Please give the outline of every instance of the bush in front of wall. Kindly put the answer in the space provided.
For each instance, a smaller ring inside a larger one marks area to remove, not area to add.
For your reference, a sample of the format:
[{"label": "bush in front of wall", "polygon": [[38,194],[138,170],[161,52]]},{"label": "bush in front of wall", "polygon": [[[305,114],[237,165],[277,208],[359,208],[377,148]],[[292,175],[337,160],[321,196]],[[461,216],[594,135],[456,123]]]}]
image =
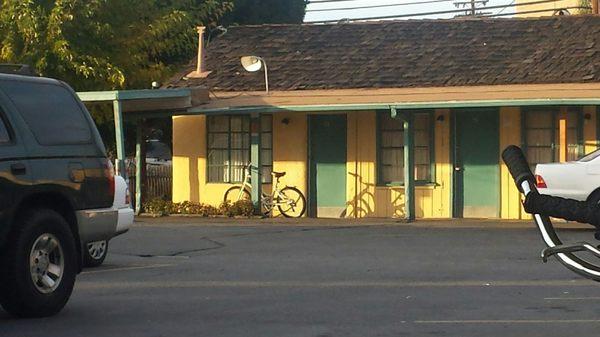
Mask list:
[{"label": "bush in front of wall", "polygon": [[212,217],[222,215],[229,217],[240,216],[251,217],[254,213],[253,203],[248,200],[241,200],[233,203],[227,202],[222,203],[218,208],[213,206],[196,202],[185,201],[177,203],[159,198],[155,198],[145,204],[144,207],[145,212],[157,217],[170,215],[171,214],[194,215],[198,215],[204,217]]},{"label": "bush in front of wall", "polygon": [[146,203],[144,207],[145,212],[157,217],[161,216],[165,216],[170,214],[172,209],[172,202],[170,201],[159,198],[155,198]]},{"label": "bush in front of wall", "polygon": [[230,210],[234,217],[235,216],[240,216],[251,217],[254,213],[254,206],[252,201],[248,200],[241,200],[234,202],[231,206]]}]

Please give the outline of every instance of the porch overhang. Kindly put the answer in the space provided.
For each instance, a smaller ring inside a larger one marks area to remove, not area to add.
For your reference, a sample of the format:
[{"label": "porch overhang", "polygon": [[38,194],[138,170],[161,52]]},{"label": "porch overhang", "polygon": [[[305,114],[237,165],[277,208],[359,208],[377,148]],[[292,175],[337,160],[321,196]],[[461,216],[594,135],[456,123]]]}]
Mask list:
[{"label": "porch overhang", "polygon": [[116,160],[117,172],[128,180],[125,164],[125,152],[124,119],[136,120],[136,212],[141,212],[142,180],[142,173],[141,166],[145,163],[142,142],[144,142],[142,123],[144,119],[162,116],[171,116],[180,112],[184,112],[195,104],[200,104],[208,102],[208,89],[200,87],[195,88],[142,90],[127,90],[80,92],[76,93],[83,103],[99,104],[106,103],[113,105],[117,156]]}]

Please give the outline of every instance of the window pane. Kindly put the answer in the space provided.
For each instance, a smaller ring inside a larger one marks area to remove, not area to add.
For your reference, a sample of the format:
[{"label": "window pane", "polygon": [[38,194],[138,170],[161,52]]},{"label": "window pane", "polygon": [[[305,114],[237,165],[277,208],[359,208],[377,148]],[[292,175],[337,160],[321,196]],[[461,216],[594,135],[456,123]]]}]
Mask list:
[{"label": "window pane", "polygon": [[228,116],[209,116],[208,119],[208,124],[209,132],[228,132],[229,130],[229,120]]},{"label": "window pane", "polygon": [[[10,137],[6,126],[3,120],[0,115],[0,143],[5,143],[10,142]],[[2,111],[0,108],[0,113],[1,115]]]},{"label": "window pane", "polygon": [[262,133],[261,136],[261,148],[266,149],[264,148],[268,149],[272,148],[272,133]]},{"label": "window pane", "polygon": [[248,133],[232,133],[231,136],[231,148],[234,149],[246,149],[249,147],[250,139],[250,134]]},{"label": "window pane", "polygon": [[382,131],[381,136],[381,140],[382,144],[380,144],[384,147],[400,147],[404,146],[404,138],[403,131]]},{"label": "window pane", "polygon": [[261,131],[264,132],[268,132],[272,131],[272,127],[273,119],[272,115],[262,115],[261,118]]},{"label": "window pane", "polygon": [[228,148],[229,140],[229,135],[226,133],[209,133],[208,140],[209,144],[209,148],[227,149]]},{"label": "window pane", "polygon": [[85,116],[85,112],[69,90],[59,85],[14,81],[7,81],[0,84],[1,88],[6,92],[33,133],[39,144],[46,145],[71,144],[85,144],[91,141],[91,131],[89,122]]}]

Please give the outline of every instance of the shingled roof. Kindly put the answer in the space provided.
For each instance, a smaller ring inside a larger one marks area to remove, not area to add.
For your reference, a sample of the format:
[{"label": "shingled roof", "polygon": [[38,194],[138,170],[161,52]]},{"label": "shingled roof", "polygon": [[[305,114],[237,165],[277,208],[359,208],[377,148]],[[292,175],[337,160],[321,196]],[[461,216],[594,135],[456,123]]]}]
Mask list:
[{"label": "shingled roof", "polygon": [[272,25],[232,27],[223,35],[212,41],[207,49],[207,69],[213,72],[206,79],[184,78],[186,74],[196,69],[195,60],[169,83],[168,87],[186,87],[206,85],[215,91],[247,91],[264,89],[263,72],[249,73],[244,71],[239,60],[242,55],[255,55],[265,58],[268,65],[271,90],[381,88],[514,84],[570,83],[600,82],[600,16],[564,16],[531,19],[434,20],[394,21],[321,25]]}]

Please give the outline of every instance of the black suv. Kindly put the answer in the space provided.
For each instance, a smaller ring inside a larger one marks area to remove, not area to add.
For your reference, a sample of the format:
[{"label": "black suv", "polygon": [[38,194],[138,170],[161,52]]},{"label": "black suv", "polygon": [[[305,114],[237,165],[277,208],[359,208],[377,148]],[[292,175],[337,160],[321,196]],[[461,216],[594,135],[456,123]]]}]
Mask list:
[{"label": "black suv", "polygon": [[117,211],[112,208],[114,193],[114,170],[94,123],[85,107],[67,84],[53,79],[28,76],[0,74],[0,303],[7,312],[19,317],[40,317],[55,314],[63,308],[72,292],[76,276],[82,269],[83,243],[110,239],[115,233],[117,222]]}]

